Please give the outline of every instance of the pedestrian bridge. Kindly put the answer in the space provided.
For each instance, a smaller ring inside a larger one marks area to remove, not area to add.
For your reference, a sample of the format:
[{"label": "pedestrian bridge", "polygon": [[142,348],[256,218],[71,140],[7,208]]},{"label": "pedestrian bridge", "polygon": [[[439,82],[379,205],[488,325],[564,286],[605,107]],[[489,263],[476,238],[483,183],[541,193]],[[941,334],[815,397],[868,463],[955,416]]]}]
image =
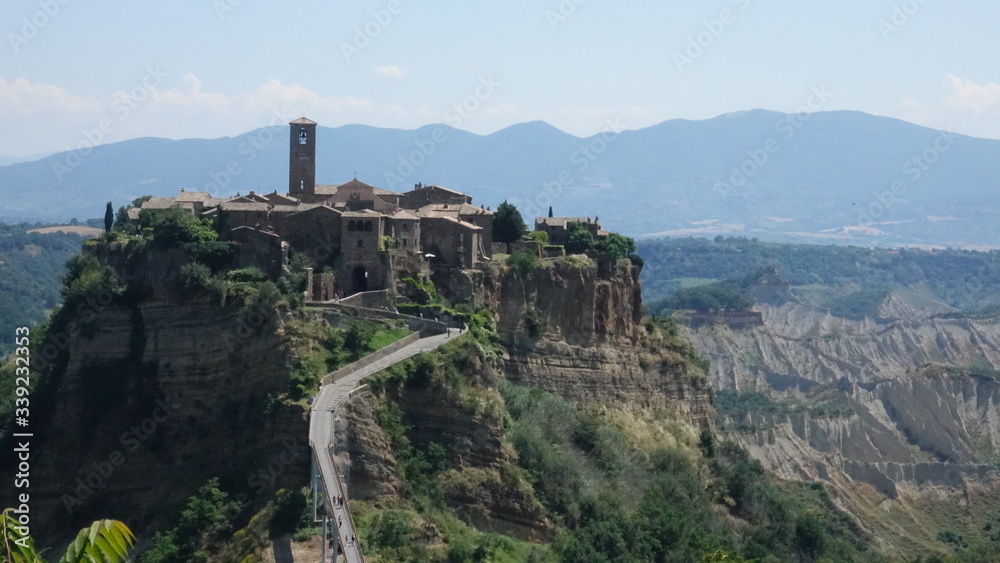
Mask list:
[{"label": "pedestrian bridge", "polygon": [[[464,331],[444,328],[443,333],[423,337],[415,333],[354,363],[329,374],[323,379],[320,389],[313,403],[310,418],[309,440],[313,455],[313,467],[312,484],[314,507],[319,505],[318,500],[322,495],[323,519],[323,562],[336,561],[338,544],[348,563],[362,563],[364,559],[349,508],[350,503],[346,483],[336,464],[333,450],[334,440],[334,423],[337,411],[360,386],[362,379],[422,352],[433,350]],[[333,538],[327,539],[327,529],[332,529]],[[331,553],[326,553],[328,543],[332,544]]]}]

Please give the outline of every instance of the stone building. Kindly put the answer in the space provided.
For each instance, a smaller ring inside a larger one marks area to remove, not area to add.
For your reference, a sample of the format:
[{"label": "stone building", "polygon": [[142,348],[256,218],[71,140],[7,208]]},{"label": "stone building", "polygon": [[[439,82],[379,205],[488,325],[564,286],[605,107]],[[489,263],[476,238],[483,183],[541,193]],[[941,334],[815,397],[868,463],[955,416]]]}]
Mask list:
[{"label": "stone building", "polygon": [[547,232],[549,244],[556,245],[564,245],[572,223],[579,223],[597,239],[606,238],[609,233],[601,227],[598,216],[593,219],[580,217],[539,217],[535,219],[535,230]]},{"label": "stone building", "polygon": [[[174,198],[153,198],[142,205],[142,209],[163,209],[178,205],[196,216],[215,219],[223,239],[238,243],[241,266],[256,260],[263,271],[275,278],[275,258],[301,254],[311,260],[315,273],[332,272],[336,291],[351,293],[390,288],[395,282],[395,265],[425,263],[428,268],[474,268],[491,258],[493,213],[487,208],[473,206],[471,196],[439,186],[416,184],[412,191],[397,193],[367,184],[357,179],[338,185],[316,184],[316,147],[317,123],[302,117],[290,123],[288,194],[251,192],[231,198],[214,198],[206,192],[183,192]],[[328,287],[320,291],[310,288],[314,294],[329,294]],[[138,217],[138,208],[128,211],[133,219]]]}]

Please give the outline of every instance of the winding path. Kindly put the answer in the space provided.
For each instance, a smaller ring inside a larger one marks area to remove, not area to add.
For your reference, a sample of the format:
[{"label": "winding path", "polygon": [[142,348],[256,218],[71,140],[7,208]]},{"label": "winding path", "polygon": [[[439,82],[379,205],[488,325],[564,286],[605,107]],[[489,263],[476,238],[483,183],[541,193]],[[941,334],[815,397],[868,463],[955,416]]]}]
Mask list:
[{"label": "winding path", "polygon": [[[334,520],[339,541],[348,563],[361,563],[365,560],[356,539],[356,530],[349,510],[346,484],[334,461],[333,446],[333,424],[336,410],[341,406],[364,378],[420,353],[432,350],[463,333],[455,329],[450,329],[450,334],[436,335],[422,338],[365,366],[361,367],[336,381],[321,387],[314,401],[311,412],[309,438],[325,496],[326,511]],[[344,499],[342,503],[334,503],[337,496]]]}]

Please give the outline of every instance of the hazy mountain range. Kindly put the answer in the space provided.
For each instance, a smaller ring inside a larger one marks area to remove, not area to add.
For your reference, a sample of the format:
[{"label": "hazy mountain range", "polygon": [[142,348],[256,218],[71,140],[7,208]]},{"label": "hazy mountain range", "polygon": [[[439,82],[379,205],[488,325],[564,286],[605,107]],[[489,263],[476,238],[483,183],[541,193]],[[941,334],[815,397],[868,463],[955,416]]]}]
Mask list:
[{"label": "hazy mountain range", "polygon": [[[545,213],[551,204],[558,215],[599,215],[605,227],[631,235],[737,235],[767,239],[859,244],[1000,247],[1000,141],[955,135],[858,112],[839,111],[796,116],[757,109],[701,121],[671,120],[648,128],[578,138],[541,122],[523,123],[483,136],[436,124],[409,131],[355,125],[319,129],[317,181],[338,184],[354,177],[383,188],[404,192],[417,182],[439,184],[471,194],[477,204],[495,206],[505,198],[517,204],[526,218]],[[259,129],[234,138],[170,140],[146,138],[99,146],[86,153],[58,153],[38,160],[0,166],[0,220],[61,220],[102,216],[106,200],[117,206],[143,194],[172,195],[182,188],[212,191],[216,195],[287,189],[287,126]]]}]

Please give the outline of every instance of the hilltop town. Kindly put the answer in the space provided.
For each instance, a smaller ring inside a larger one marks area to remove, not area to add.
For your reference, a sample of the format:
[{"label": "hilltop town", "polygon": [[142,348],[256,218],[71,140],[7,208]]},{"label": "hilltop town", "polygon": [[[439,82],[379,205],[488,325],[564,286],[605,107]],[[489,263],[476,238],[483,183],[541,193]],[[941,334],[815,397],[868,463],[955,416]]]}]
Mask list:
[{"label": "hilltop town", "polygon": [[[393,288],[397,270],[428,272],[433,269],[474,269],[491,260],[495,251],[493,237],[494,213],[489,206],[474,206],[471,196],[437,185],[415,184],[413,189],[401,194],[373,186],[356,179],[340,185],[316,184],[316,161],[317,123],[304,117],[290,122],[288,191],[284,194],[251,192],[230,198],[217,198],[206,192],[182,190],[176,197],[153,197],[128,210],[128,218],[138,222],[141,211],[179,207],[200,218],[215,220],[222,238],[235,243],[240,267],[257,267],[274,280],[280,276],[291,253],[307,256],[312,267],[306,294],[316,300],[329,300],[338,295]],[[557,245],[565,241],[571,225],[576,222],[596,240],[609,236],[596,218],[546,217],[535,220],[535,230],[547,232],[547,240]],[[540,244],[526,241],[540,257],[549,255]],[[498,248],[505,253],[511,249],[505,245]],[[548,252],[562,254],[562,248]]]}]

